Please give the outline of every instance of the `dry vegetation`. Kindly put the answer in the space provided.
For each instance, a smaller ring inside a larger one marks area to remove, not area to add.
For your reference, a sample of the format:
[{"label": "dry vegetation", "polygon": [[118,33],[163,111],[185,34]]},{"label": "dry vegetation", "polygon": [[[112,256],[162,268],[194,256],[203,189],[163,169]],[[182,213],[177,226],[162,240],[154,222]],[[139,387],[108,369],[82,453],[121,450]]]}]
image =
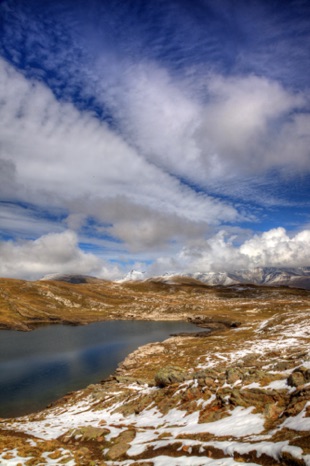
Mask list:
[{"label": "dry vegetation", "polygon": [[[38,323],[57,322],[83,323],[107,319],[133,319],[168,320],[195,319],[202,326],[214,330],[209,336],[199,333],[203,328],[198,329],[196,336],[174,336],[164,342],[146,345],[128,356],[115,373],[107,380],[65,397],[44,411],[15,420],[3,420],[0,424],[0,457],[9,464],[39,465],[44,464],[146,466],[161,464],[179,465],[231,465],[235,464],[305,466],[310,465],[310,292],[296,289],[247,286],[209,287],[195,281],[179,279],[170,284],[154,281],[117,284],[96,280],[76,285],[60,282],[27,282],[12,280],[1,280],[1,328],[29,329]],[[235,415],[244,417],[227,432],[224,425]],[[240,433],[242,422],[249,426],[249,433]],[[222,426],[219,432],[212,432],[212,426]],[[164,463],[156,462],[162,456]]]},{"label": "dry vegetation", "polygon": [[301,310],[308,307],[309,291],[286,288],[277,288],[249,286],[211,287],[195,280],[179,278],[171,284],[153,280],[142,282],[115,283],[96,279],[88,279],[86,283],[75,284],[59,281],[41,281],[33,282],[11,279],[0,279],[0,328],[5,329],[30,330],[39,325],[54,323],[83,324],[97,321],[121,319],[154,320],[184,320],[191,316],[198,314],[217,317],[222,314],[233,320],[247,321],[253,314],[258,319],[264,319],[276,312],[288,310]]}]

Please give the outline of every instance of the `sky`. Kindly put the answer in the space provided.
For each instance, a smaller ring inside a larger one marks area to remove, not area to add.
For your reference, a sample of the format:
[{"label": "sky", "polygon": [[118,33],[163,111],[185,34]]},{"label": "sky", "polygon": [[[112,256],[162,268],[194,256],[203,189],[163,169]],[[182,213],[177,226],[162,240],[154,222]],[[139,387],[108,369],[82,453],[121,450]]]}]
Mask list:
[{"label": "sky", "polygon": [[309,0],[103,0],[3,0],[0,4],[0,276],[34,280],[50,273],[75,273],[92,275],[115,280],[134,268],[153,276],[169,272],[180,273],[222,271],[256,267],[302,267],[310,265],[310,6]]}]

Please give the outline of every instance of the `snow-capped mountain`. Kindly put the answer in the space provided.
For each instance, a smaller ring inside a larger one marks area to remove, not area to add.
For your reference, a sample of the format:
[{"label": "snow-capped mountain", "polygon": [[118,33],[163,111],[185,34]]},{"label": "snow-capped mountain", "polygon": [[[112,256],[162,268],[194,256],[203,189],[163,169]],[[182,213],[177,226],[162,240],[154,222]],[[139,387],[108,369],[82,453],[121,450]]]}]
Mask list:
[{"label": "snow-capped mountain", "polygon": [[[232,272],[212,272],[176,273],[170,272],[150,279],[161,280],[165,282],[173,280],[175,276],[192,278],[211,286],[219,286],[217,285],[227,286],[237,284],[250,284],[270,286],[283,286],[296,287],[310,289],[310,267],[296,268],[257,267],[252,269],[237,270]],[[119,282],[145,280],[146,278],[144,272],[132,270]]]},{"label": "snow-capped mountain", "polygon": [[122,279],[116,281],[119,283],[125,282],[128,281],[140,281],[145,280],[145,272],[135,270],[131,270],[130,272],[125,275]]},{"label": "snow-capped mountain", "polygon": [[239,270],[231,272],[220,272],[198,273],[188,274],[188,275],[209,285],[228,285],[245,283],[249,284],[273,286],[279,285],[305,288],[310,289],[310,267],[296,268],[257,267],[252,269],[244,270]]}]

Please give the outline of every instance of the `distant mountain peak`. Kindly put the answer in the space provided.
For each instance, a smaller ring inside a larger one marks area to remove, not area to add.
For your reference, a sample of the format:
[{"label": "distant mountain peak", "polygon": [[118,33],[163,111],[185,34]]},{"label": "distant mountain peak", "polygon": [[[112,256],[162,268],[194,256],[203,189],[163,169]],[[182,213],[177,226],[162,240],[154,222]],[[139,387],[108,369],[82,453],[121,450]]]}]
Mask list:
[{"label": "distant mountain peak", "polygon": [[128,281],[138,281],[145,280],[145,272],[132,269],[132,270],[125,275],[122,279],[116,281],[119,283],[125,282]]}]

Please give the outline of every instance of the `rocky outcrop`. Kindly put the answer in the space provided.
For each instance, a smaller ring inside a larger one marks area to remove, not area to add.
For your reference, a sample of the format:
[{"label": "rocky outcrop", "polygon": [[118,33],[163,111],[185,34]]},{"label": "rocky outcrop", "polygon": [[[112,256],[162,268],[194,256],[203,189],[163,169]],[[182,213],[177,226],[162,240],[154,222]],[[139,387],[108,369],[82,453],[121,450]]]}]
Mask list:
[{"label": "rocky outcrop", "polygon": [[188,378],[188,377],[185,370],[180,367],[176,366],[167,366],[162,368],[156,373],[155,378],[155,384],[159,387],[164,387],[174,383],[178,383],[182,382]]},{"label": "rocky outcrop", "polygon": [[198,315],[194,316],[189,316],[188,321],[198,326],[203,328],[207,328],[215,330],[216,329],[221,330],[225,328],[237,328],[241,325],[241,321],[235,321],[225,317],[218,316],[210,317],[203,315]]},{"label": "rocky outcrop", "polygon": [[304,368],[306,367],[301,366],[294,370],[290,376],[288,378],[287,382],[289,386],[296,387],[304,385],[306,383],[310,382],[310,369]]}]

